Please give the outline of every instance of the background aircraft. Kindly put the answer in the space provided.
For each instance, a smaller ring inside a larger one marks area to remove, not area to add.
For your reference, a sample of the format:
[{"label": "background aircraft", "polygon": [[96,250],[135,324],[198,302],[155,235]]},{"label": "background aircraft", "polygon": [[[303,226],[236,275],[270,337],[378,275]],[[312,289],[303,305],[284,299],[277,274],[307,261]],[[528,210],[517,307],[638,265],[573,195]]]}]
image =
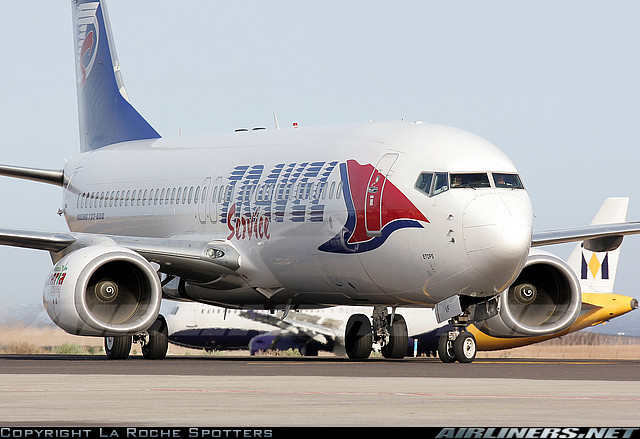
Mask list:
[{"label": "background aircraft", "polygon": [[[372,315],[372,308],[334,307],[317,310],[298,311],[287,315],[248,310],[228,309],[196,303],[179,303],[174,306],[166,317],[169,331],[169,342],[180,346],[210,350],[250,350],[252,355],[261,351],[297,349],[304,355],[317,355],[319,351],[326,351],[345,356],[344,333],[348,319],[353,312]],[[480,351],[500,350],[532,344],[598,325],[637,309],[638,301],[634,298],[613,293],[621,248],[607,252],[593,252],[586,250],[580,242],[574,249],[568,262],[579,277],[582,289],[582,313],[571,327],[558,333],[540,337],[491,337],[471,324],[470,329],[474,334]],[[409,335],[408,356],[425,354],[433,356],[437,354],[439,337],[450,329],[444,324],[437,324],[433,309],[402,309],[402,315],[406,321]],[[617,223],[625,221],[629,198],[609,198],[603,204],[591,224]]]}]

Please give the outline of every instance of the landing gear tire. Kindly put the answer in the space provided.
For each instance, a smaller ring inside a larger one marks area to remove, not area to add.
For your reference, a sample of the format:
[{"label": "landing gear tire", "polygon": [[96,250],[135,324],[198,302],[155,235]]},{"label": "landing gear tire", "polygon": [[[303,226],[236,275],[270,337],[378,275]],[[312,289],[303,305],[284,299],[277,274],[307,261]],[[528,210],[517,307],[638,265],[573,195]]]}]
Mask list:
[{"label": "landing gear tire", "polygon": [[163,316],[160,315],[151,327],[147,330],[148,334],[147,342],[143,344],[141,348],[144,359],[165,359],[168,348],[168,330],[166,322]]},{"label": "landing gear tire", "polygon": [[132,343],[132,336],[117,336],[115,337],[105,337],[104,345],[106,354],[109,359],[116,360],[124,359],[128,358],[131,349]]},{"label": "landing gear tire", "polygon": [[448,333],[444,333],[440,335],[438,345],[438,355],[440,359],[443,363],[453,363],[456,361],[456,357],[454,347],[454,341],[450,340]]},{"label": "landing gear tire", "polygon": [[319,346],[312,342],[310,342],[301,347],[300,352],[302,356],[318,356],[319,352]]},{"label": "landing gear tire", "polygon": [[382,355],[386,358],[401,359],[405,357],[408,349],[408,332],[405,319],[400,315],[394,315],[392,324],[389,324],[391,316],[387,317],[389,336],[389,340],[381,349]]},{"label": "landing gear tire", "polygon": [[475,358],[477,351],[477,344],[475,338],[472,333],[466,331],[459,334],[455,341],[453,345],[455,356],[458,362],[463,363],[471,363]]},{"label": "landing gear tire", "polygon": [[371,355],[373,339],[372,327],[369,318],[363,314],[353,314],[348,320],[345,331],[345,349],[347,354],[350,359],[366,359]]}]

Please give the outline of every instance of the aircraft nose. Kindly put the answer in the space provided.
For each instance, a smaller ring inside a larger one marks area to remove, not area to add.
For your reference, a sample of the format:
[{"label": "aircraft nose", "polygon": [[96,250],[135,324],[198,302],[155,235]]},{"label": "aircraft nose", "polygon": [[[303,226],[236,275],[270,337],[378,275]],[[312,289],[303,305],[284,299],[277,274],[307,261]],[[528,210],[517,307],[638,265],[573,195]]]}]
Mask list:
[{"label": "aircraft nose", "polygon": [[471,262],[477,270],[486,275],[500,277],[505,283],[524,266],[530,247],[532,232],[532,209],[530,200],[524,190],[514,194],[502,193],[483,194],[473,199],[465,208],[462,224],[465,249]]}]

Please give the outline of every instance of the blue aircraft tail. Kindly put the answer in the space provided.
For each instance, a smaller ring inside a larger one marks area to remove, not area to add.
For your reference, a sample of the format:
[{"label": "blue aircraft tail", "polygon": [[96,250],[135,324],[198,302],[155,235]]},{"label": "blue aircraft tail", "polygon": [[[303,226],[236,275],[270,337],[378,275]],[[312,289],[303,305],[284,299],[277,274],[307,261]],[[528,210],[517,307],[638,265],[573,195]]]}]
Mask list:
[{"label": "blue aircraft tail", "polygon": [[72,0],[74,33],[79,120],[81,151],[85,152],[115,143],[134,140],[160,138],[159,134],[137,111],[129,102],[123,83],[112,37],[105,1]]}]

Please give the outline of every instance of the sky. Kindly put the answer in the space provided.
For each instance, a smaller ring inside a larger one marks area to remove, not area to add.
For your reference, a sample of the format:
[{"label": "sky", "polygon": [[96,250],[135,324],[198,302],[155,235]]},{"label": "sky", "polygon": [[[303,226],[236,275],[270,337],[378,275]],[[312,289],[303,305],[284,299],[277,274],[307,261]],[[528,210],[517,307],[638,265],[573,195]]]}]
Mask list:
[{"label": "sky", "polygon": [[[125,84],[132,103],[163,136],[223,134],[240,127],[273,127],[274,110],[281,126],[316,126],[387,120],[423,121],[455,126],[484,137],[504,151],[515,163],[533,202],[535,231],[588,225],[606,196],[630,196],[628,220],[640,220],[640,185],[636,182],[640,137],[640,63],[638,55],[640,2],[629,0],[609,2],[584,0],[362,1],[244,1],[178,2],[166,0],[110,0],[108,5],[113,33]],[[71,1],[36,0],[31,2],[4,2],[0,8],[0,52],[2,56],[2,98],[0,102],[1,163],[59,170],[79,149],[71,9]],[[0,227],[66,232],[65,220],[57,214],[63,194],[57,186],[0,177],[1,202]],[[0,246],[0,307],[42,305],[42,286],[52,264],[46,252]],[[615,291],[635,298],[640,258],[640,236],[625,237]],[[606,325],[606,332],[627,332],[635,326],[640,336],[640,310]],[[557,256],[568,257],[572,245],[548,246]]]}]

